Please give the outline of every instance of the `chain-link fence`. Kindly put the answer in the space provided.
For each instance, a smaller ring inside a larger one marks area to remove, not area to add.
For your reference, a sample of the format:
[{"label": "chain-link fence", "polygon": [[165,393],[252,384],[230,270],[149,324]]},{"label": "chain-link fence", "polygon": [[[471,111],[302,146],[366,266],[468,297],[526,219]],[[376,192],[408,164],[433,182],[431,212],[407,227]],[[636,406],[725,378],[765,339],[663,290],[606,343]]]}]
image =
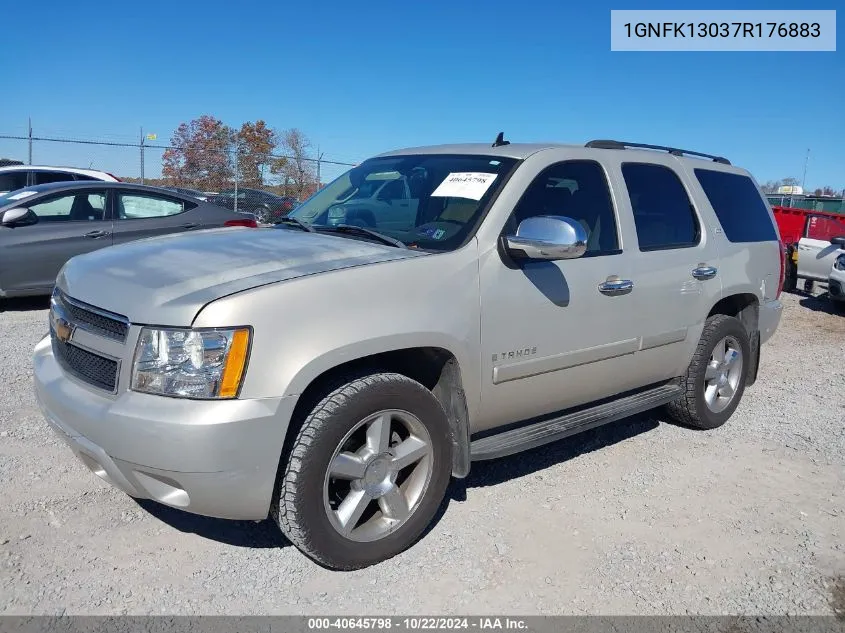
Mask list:
[{"label": "chain-link fence", "polygon": [[789,207],[814,211],[845,214],[845,199],[833,197],[825,199],[814,197],[791,195],[777,195],[769,194],[767,197],[771,205]]},{"label": "chain-link fence", "polygon": [[144,136],[137,142],[99,139],[94,140],[30,134],[0,134],[0,164],[12,164],[62,166],[103,171],[124,181],[163,187],[177,187],[205,194],[257,190],[303,200],[324,184],[332,180],[355,163],[329,159],[319,152],[301,151],[289,154],[256,151],[248,145],[231,139],[216,146],[212,143],[179,147],[164,145]]}]

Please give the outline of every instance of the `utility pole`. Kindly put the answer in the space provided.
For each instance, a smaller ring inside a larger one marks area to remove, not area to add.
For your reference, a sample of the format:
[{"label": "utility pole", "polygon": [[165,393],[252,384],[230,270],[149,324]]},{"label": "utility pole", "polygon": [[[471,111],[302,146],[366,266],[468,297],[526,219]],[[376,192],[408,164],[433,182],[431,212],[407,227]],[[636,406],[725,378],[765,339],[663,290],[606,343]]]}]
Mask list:
[{"label": "utility pole", "polygon": [[234,161],[234,204],[233,208],[234,212],[238,213],[238,193],[239,171],[239,143],[235,142]]},{"label": "utility pole", "polygon": [[144,163],[145,165],[144,156],[145,137],[144,135],[143,126],[140,129],[141,134],[140,149],[140,182],[143,186],[144,182]]},{"label": "utility pole", "polygon": [[321,178],[321,160],[324,155],[320,152],[319,145],[317,148],[317,158],[316,181],[317,179],[316,185],[315,192],[321,188],[322,181]]},{"label": "utility pole", "polygon": [[28,164],[32,166],[32,141],[33,143],[32,132],[31,117],[29,117],[28,122]]},{"label": "utility pole", "polygon": [[808,147],[807,152],[807,154],[805,159],[804,170],[802,180],[802,192],[803,190],[806,196],[806,193],[805,188],[807,168],[810,155],[810,150]]}]

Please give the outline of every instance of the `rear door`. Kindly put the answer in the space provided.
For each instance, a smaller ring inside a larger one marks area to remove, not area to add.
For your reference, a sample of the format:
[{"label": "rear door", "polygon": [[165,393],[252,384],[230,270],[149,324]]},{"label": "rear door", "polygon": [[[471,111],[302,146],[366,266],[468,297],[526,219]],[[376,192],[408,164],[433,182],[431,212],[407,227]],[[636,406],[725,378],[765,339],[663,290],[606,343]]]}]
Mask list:
[{"label": "rear door", "polygon": [[72,257],[112,245],[112,222],[109,210],[107,189],[87,189],[70,192],[66,191],[41,198],[26,205],[38,218],[38,224],[13,228],[3,227],[0,231],[0,288],[7,292],[51,291],[60,268]]},{"label": "rear door", "polygon": [[[639,322],[641,336],[637,353],[637,371],[645,385],[684,374],[701,334],[703,323],[711,308],[720,299],[722,290],[717,248],[708,231],[700,209],[695,206],[680,163],[671,156],[656,155],[648,161],[624,160],[624,151],[618,159],[616,175],[620,182],[620,206],[622,218],[634,222],[628,234],[636,236],[636,243],[628,245],[628,249],[635,252],[629,278],[633,283],[632,295],[636,302],[631,308]],[[626,319],[636,318],[631,313]]]},{"label": "rear door", "polygon": [[221,226],[225,220],[220,218],[229,214],[224,210],[212,208],[214,212],[202,212],[207,206],[156,192],[128,189],[115,189],[115,203],[114,244],[120,244],[144,238],[217,226]]},{"label": "rear door", "polygon": [[841,220],[824,216],[810,214],[807,219],[804,233],[798,244],[798,276],[802,278],[823,281],[827,281],[835,259],[840,252],[840,248],[830,242],[831,238],[840,236],[845,237],[845,219]]}]

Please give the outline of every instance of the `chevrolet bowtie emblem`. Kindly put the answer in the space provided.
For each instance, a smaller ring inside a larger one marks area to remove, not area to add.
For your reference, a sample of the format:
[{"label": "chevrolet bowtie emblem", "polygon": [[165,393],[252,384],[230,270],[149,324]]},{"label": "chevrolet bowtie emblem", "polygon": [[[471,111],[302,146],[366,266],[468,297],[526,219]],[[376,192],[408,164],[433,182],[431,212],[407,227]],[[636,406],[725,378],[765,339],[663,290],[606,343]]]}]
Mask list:
[{"label": "chevrolet bowtie emblem", "polygon": [[71,324],[67,322],[64,318],[58,317],[55,321],[55,330],[57,339],[63,343],[67,343],[70,339],[73,332],[73,328]]}]

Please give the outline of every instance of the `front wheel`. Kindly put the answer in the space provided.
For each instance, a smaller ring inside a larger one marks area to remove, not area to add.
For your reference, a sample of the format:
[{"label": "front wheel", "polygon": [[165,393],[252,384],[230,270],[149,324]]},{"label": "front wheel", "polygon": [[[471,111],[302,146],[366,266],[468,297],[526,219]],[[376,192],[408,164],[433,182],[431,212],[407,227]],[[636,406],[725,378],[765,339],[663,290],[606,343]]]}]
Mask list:
[{"label": "front wheel", "polygon": [[395,373],[378,373],[353,380],[329,393],[306,417],[295,439],[286,464],[281,466],[272,515],[285,535],[299,550],[327,567],[348,570],[362,568],[390,558],[410,547],[432,521],[444,497],[451,473],[451,445],[449,424],[442,406],[429,390],[414,380]]},{"label": "front wheel", "polygon": [[699,429],[714,429],[724,424],[736,409],[744,392],[751,362],[750,340],[745,326],[735,317],[718,314],[707,319],[695,354],[681,383],[685,395],[666,407],[670,417],[682,424]]}]

